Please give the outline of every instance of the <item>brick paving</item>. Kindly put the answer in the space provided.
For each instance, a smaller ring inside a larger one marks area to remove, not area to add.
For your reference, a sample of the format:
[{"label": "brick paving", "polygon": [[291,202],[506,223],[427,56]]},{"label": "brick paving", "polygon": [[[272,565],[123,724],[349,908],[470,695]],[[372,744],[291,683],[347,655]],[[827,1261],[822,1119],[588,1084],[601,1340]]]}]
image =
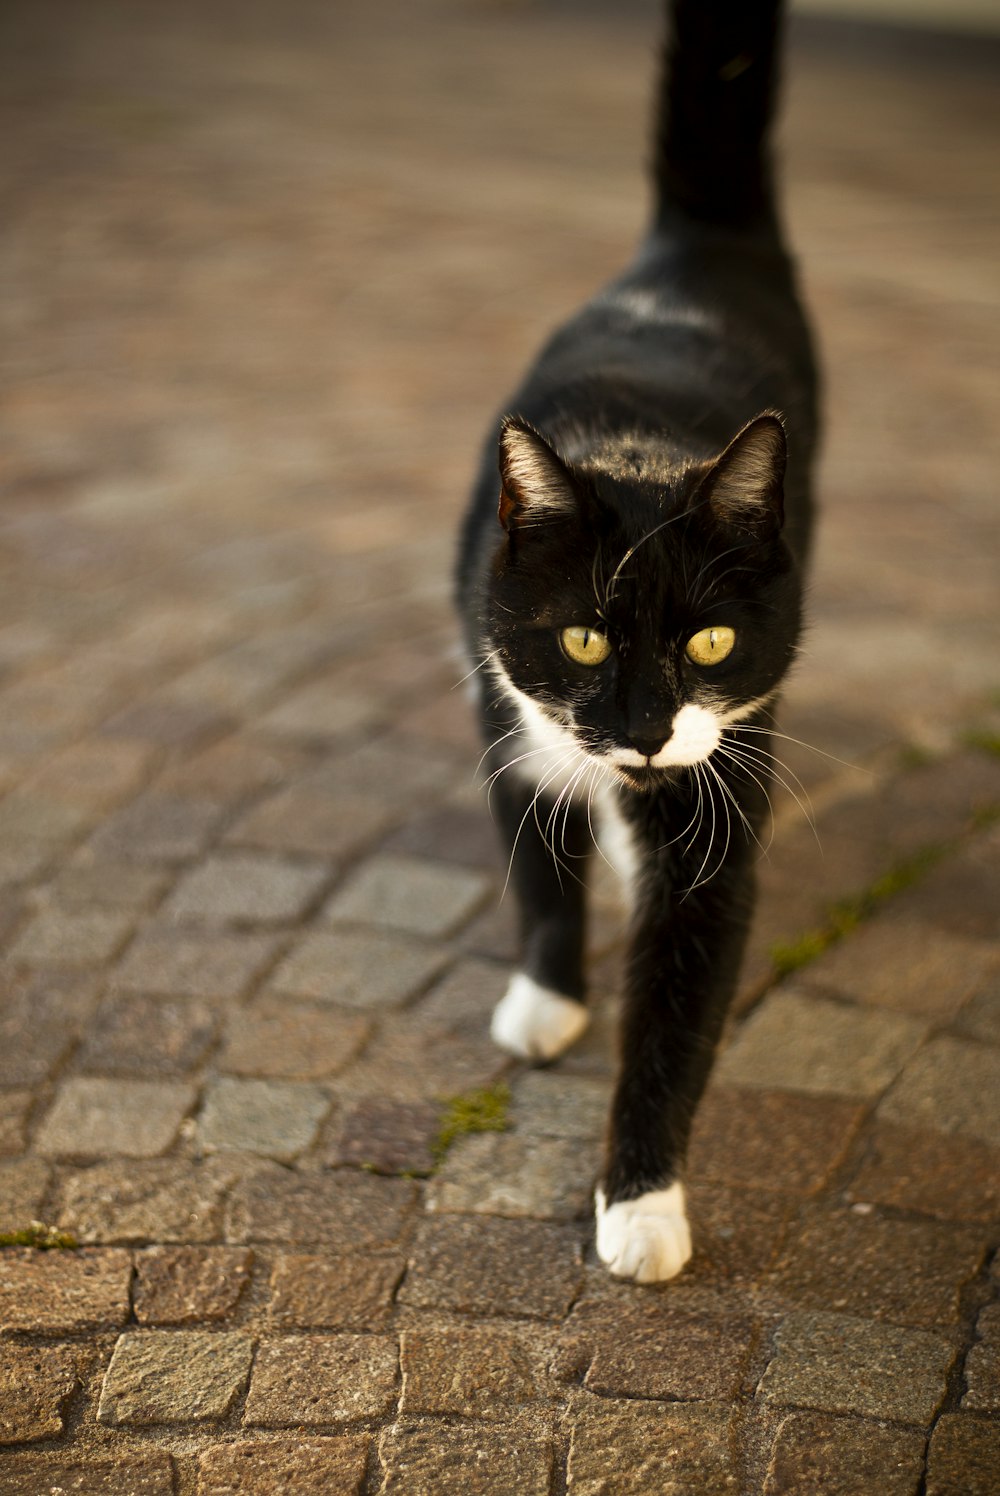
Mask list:
[{"label": "brick paving", "polygon": [[[810,638],[785,706],[782,756],[811,798],[817,833],[782,791],[736,1018],[696,1128],[690,1168],[695,1258],[677,1283],[651,1290],[613,1282],[595,1262],[589,1212],[611,1075],[619,928],[600,879],[592,933],[595,1023],[578,1048],[552,1069],[529,1070],[499,1055],[485,1032],[512,951],[512,914],[482,797],[449,600],[454,533],[485,421],[547,327],[624,261],[645,214],[641,168],[655,22],[646,8],[462,3],[138,7],[17,3],[4,8],[3,509],[0,522],[0,1231],[60,1226],[79,1247],[0,1249],[0,1495],[233,1496],[279,1493],[685,1496],[994,1496],[1000,1459],[1000,789],[996,540],[996,97],[976,51],[861,48],[806,32],[793,44],[784,135],[789,220],[826,354],[828,423]],[[462,1121],[491,1100],[507,1129],[464,1135]]]}]

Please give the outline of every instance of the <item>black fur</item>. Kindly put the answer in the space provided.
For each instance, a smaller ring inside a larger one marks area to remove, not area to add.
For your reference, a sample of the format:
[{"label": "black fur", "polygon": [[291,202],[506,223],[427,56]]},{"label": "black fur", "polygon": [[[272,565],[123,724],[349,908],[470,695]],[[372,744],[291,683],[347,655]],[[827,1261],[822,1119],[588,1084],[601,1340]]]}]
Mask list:
[{"label": "black fur", "polygon": [[[551,339],[491,431],[462,539],[458,585],[468,649],[478,671],[493,798],[509,849],[522,918],[523,969],[545,987],[583,1001],[583,870],[591,840],[586,795],[558,805],[543,791],[532,814],[536,785],[509,763],[523,749],[510,683],[573,734],[595,761],[625,747],[652,756],[687,702],[730,711],[775,694],[793,659],[801,625],[802,580],[811,527],[809,480],[816,430],[816,380],[810,342],[775,211],[765,130],[772,110],[779,5],[751,0],[677,0],[658,116],[654,224],[631,266]],[[641,869],[625,991],[621,1072],[614,1103],[603,1186],[609,1203],[666,1186],[682,1169],[689,1129],[735,985],[753,903],[755,841],[764,823],[768,709],[762,706],[724,736],[705,767],[619,767],[613,792],[633,834]],[[559,644],[560,631],[572,625],[601,630],[614,648],[598,667],[572,663]],[[700,628],[734,628],[736,647],[724,662],[703,668],[688,660],[684,645]]]}]

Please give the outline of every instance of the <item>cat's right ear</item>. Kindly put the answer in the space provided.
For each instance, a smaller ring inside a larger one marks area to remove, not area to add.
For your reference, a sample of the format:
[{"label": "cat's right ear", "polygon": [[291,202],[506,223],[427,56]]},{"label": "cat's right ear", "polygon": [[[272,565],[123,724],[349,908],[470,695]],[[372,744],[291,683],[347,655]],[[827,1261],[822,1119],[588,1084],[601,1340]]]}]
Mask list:
[{"label": "cat's right ear", "polygon": [[544,520],[575,512],[576,505],[571,481],[565,468],[547,441],[525,421],[515,416],[506,416],[501,426],[499,440],[499,465],[501,484],[498,517],[503,528],[510,533]]}]

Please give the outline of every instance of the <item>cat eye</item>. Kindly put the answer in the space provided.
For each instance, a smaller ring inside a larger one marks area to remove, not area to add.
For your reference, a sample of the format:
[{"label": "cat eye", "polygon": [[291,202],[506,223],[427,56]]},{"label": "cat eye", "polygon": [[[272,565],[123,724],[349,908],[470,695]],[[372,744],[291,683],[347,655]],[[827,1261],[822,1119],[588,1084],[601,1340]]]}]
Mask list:
[{"label": "cat eye", "polygon": [[734,648],[735,642],[735,631],[727,626],[700,630],[688,640],[685,651],[689,659],[696,664],[703,666],[712,666],[727,658]]},{"label": "cat eye", "polygon": [[605,661],[611,653],[611,647],[606,637],[596,630],[581,626],[574,626],[561,630],[560,642],[564,652],[572,662],[586,666],[597,666]]}]

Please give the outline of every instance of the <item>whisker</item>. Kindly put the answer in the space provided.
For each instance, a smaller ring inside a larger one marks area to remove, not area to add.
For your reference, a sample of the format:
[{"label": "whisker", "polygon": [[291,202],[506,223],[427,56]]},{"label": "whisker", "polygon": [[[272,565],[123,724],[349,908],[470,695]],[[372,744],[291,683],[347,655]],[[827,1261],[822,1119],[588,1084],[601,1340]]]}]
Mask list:
[{"label": "whisker", "polygon": [[490,652],[475,666],[452,685],[450,689],[453,690],[457,689],[486,666],[500,653],[499,648]]}]

